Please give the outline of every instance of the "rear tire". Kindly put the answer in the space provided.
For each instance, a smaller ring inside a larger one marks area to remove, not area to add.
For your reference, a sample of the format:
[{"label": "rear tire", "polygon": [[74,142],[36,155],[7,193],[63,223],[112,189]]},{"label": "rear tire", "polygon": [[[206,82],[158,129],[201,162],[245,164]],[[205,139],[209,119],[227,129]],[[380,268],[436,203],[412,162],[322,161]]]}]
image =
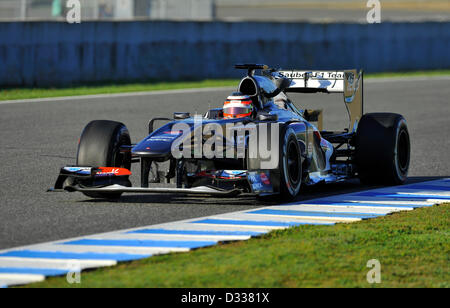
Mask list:
[{"label": "rear tire", "polygon": [[280,175],[280,193],[283,200],[290,201],[294,200],[297,196],[299,194],[302,182],[302,172],[301,149],[295,133],[291,128],[287,128],[284,134],[280,140],[281,144],[280,149],[280,159],[279,163]]},{"label": "rear tire", "polygon": [[365,184],[400,185],[406,181],[408,173],[410,161],[410,139],[406,121],[401,115],[390,113],[372,113],[365,115],[361,118],[356,136],[356,153],[355,157],[360,181]]},{"label": "rear tire", "polygon": [[[102,120],[97,120],[89,123],[85,128],[81,136],[78,148],[77,157],[77,166],[106,167],[117,167],[131,169],[131,154],[127,153],[121,153],[119,148],[123,145],[131,145],[131,140],[128,130],[124,124],[118,122]],[[93,198],[99,198],[116,199],[120,198],[121,193],[83,193],[87,196]]]}]

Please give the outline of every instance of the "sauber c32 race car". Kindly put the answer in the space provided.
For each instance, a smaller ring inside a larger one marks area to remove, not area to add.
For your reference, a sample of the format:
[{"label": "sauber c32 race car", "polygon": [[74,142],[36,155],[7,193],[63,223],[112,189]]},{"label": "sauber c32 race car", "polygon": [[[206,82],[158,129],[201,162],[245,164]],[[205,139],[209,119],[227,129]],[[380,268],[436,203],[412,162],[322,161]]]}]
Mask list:
[{"label": "sauber c32 race car", "polygon": [[[400,114],[386,113],[363,113],[363,72],[355,70],[333,71],[312,71],[276,70],[260,64],[237,64],[236,69],[244,69],[249,72],[240,82],[237,91],[228,98],[222,108],[211,109],[202,116],[192,116],[188,113],[175,113],[173,118],[154,118],[149,121],[149,135],[137,144],[132,144],[128,130],[123,123],[102,120],[89,123],[83,131],[79,142],[76,165],[63,167],[52,191],[83,192],[87,197],[112,199],[119,198],[124,193],[190,194],[231,197],[244,193],[250,193],[261,197],[278,195],[283,199],[294,199],[300,192],[302,186],[336,182],[358,177],[362,183],[389,185],[403,184],[407,177],[410,160],[410,139],[405,119]],[[322,129],[322,110],[302,110],[297,108],[287,95],[291,92],[300,93],[342,93],[349,116],[349,127],[343,131],[326,131]],[[133,163],[140,164],[140,187],[132,187],[130,170]],[[155,123],[168,122],[155,130]],[[164,186],[155,183],[173,183]]]}]

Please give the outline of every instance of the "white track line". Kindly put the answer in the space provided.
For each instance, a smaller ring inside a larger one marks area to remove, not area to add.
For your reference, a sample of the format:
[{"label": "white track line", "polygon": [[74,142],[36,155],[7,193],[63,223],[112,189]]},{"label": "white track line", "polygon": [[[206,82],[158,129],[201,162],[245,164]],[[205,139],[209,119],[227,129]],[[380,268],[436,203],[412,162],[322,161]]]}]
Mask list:
[{"label": "white track line", "polygon": [[38,251],[66,252],[75,253],[112,253],[110,254],[118,253],[148,256],[176,252],[186,252],[190,250],[187,248],[176,248],[154,247],[130,247],[112,246],[108,247],[104,246],[74,245],[43,245],[38,247],[33,248],[33,250]]},{"label": "white track line", "polygon": [[272,219],[285,218],[289,217],[293,222],[299,221],[299,222],[307,220],[317,222],[329,222],[334,223],[355,222],[360,221],[363,219],[355,217],[353,218],[347,217],[330,217],[332,216],[326,217],[328,216],[322,217],[313,217],[305,215],[290,215],[288,216],[281,213],[277,214],[265,214],[253,213],[249,213],[249,215],[253,215],[257,217]]},{"label": "white track line", "polygon": [[[11,257],[0,257],[0,263],[5,267],[8,263],[12,267],[15,265],[22,264],[18,267],[38,267],[41,265],[47,268],[53,268],[66,269],[71,266],[74,260],[62,259],[45,259],[33,258]],[[113,266],[117,264],[117,261],[113,260],[76,260],[78,265],[83,269],[87,269]]]},{"label": "white track line", "polygon": [[[393,210],[384,208],[376,207],[361,207],[361,208],[350,206],[335,206],[331,205],[307,204],[298,204],[300,205],[278,206],[274,206],[270,209],[283,210],[308,211],[308,212],[339,213],[345,212],[348,213],[357,213],[369,215],[372,214],[385,215],[393,212]],[[354,204],[357,205],[357,203]]]},{"label": "white track line", "polygon": [[251,213],[239,214],[229,213],[231,214],[225,214],[213,219],[221,219],[242,220],[264,222],[264,221],[283,222],[290,222],[304,224],[312,224],[333,223],[353,221],[358,221],[362,219],[350,218],[352,219],[341,218],[329,216],[319,217],[315,217],[306,215],[300,216],[289,215],[263,214],[255,214]]},{"label": "white track line", "polygon": [[41,275],[21,274],[0,274],[0,284],[1,286],[8,285],[17,285],[33,283],[40,282],[45,280],[45,276]]},{"label": "white track line", "polygon": [[[153,240],[176,241],[217,241],[215,242],[223,241],[248,240],[251,236],[242,236],[232,235],[228,236],[218,235],[190,235],[168,234],[156,234],[134,233],[120,233],[106,236],[96,236],[91,238],[99,239],[109,239],[132,240]],[[90,238],[92,237],[85,237]]]},{"label": "white track line", "polygon": [[[355,203],[355,205],[358,205],[358,203],[372,204],[377,205],[386,205],[390,204],[396,206],[394,205],[409,206],[407,205],[414,206],[422,207],[425,206],[431,206],[437,203],[433,202],[429,202],[425,201],[421,202],[417,201],[404,201],[386,200],[382,201],[372,200],[358,200],[352,199],[348,198],[350,199],[345,199],[344,203],[345,202],[348,202]],[[362,198],[357,198],[360,199]]]},{"label": "white track line", "polygon": [[[69,260],[45,259],[21,258],[0,258],[0,268],[28,268],[45,269],[68,270],[72,268],[73,261]],[[93,262],[84,260],[80,260],[76,262],[80,269],[87,269],[103,267],[108,266],[113,266],[118,263],[115,261],[108,261],[110,262],[103,261],[101,262],[97,261]]]}]

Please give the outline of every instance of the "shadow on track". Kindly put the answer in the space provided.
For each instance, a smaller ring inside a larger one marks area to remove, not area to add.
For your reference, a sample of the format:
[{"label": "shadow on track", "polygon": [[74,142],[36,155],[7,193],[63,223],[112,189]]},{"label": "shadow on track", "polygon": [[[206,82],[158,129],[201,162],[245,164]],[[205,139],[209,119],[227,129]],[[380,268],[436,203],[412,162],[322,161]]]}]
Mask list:
[{"label": "shadow on track", "polygon": [[[131,204],[168,205],[212,205],[223,206],[228,205],[241,206],[266,206],[283,204],[283,202],[275,196],[268,200],[260,200],[252,195],[246,194],[233,198],[219,198],[204,196],[195,196],[160,194],[150,194],[146,195],[123,195],[119,200],[93,199],[79,201],[85,203],[96,203]],[[328,184],[320,184],[308,187],[303,186],[301,192],[294,202],[299,202],[319,198],[329,197],[339,195],[375,189],[385,187],[383,186],[373,186],[360,184],[359,180],[351,180],[343,182]],[[406,184],[411,184],[441,179],[449,177],[409,177]]]}]

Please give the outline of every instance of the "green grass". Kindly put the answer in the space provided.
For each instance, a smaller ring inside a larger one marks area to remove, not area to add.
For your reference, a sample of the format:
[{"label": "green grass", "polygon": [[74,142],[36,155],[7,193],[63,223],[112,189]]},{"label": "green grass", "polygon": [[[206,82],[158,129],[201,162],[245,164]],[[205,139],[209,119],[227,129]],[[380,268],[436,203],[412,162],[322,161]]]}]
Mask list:
[{"label": "green grass", "polygon": [[[98,94],[110,94],[136,92],[164,90],[184,89],[195,88],[216,87],[237,86],[239,80],[227,79],[220,80],[209,80],[181,82],[158,82],[136,83],[111,83],[103,85],[98,85],[82,86],[67,88],[18,88],[0,89],[0,101],[9,100],[29,99],[50,98],[68,96],[93,95]],[[450,75],[450,70],[439,70],[437,71],[424,71],[414,72],[392,73],[388,73],[370,74],[366,76],[369,78],[405,77],[414,76],[433,76]]]},{"label": "green grass", "polygon": [[222,79],[220,80],[208,80],[198,81],[176,82],[159,82],[137,83],[113,83],[102,85],[82,86],[70,88],[22,88],[0,89],[0,101],[9,100],[47,98],[70,96],[125,93],[138,92],[181,89],[200,88],[217,87],[236,86],[238,80]]},{"label": "green grass", "polygon": [[[188,253],[164,255],[129,263],[125,263],[113,268],[100,269],[82,274],[81,284],[71,286],[66,282],[65,277],[51,278],[44,282],[32,285],[28,287],[219,287],[446,287],[450,287],[450,273],[449,269],[450,253],[450,204],[446,204],[387,216],[351,224],[340,224],[333,226],[304,226],[272,232],[265,236],[244,242],[236,242],[198,250]],[[370,269],[365,266],[370,259],[378,259],[381,264],[381,284],[369,284],[365,278]]]}]

